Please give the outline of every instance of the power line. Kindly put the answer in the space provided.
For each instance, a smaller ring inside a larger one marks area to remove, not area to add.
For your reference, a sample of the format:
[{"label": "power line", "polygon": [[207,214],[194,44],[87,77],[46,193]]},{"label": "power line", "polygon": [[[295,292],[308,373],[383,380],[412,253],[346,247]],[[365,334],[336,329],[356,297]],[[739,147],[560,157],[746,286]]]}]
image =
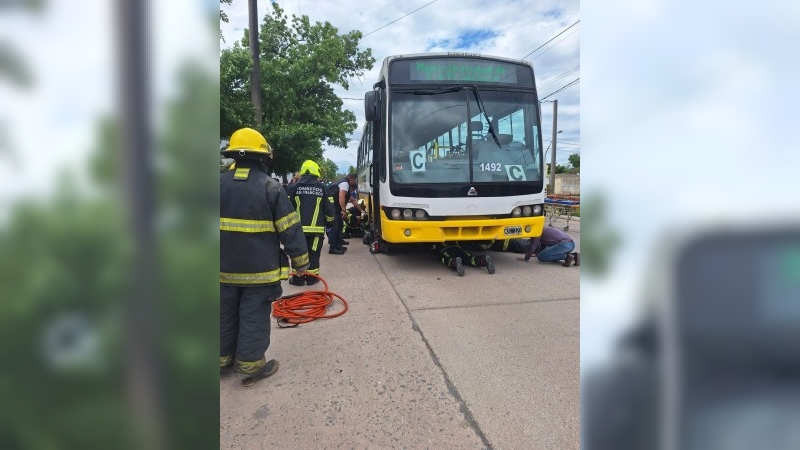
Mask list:
[{"label": "power line", "polygon": [[547,86],[564,77],[580,69],[580,65],[560,75],[548,82],[540,86],[538,86],[538,89],[540,89]]},{"label": "power line", "polygon": [[578,83],[580,79],[579,77],[571,82],[557,90],[544,97],[540,99],[540,101],[552,96],[553,95],[561,91]]},{"label": "power line", "polygon": [[543,47],[547,44],[552,41],[565,32],[580,22],[580,18],[579,20],[563,30],[552,38],[528,54],[519,59],[524,59]]},{"label": "power line", "polygon": [[363,35],[362,38],[363,38],[380,30],[406,17],[434,3],[439,0],[434,0],[430,2],[405,15],[395,20],[384,25],[377,29]]},{"label": "power line", "polygon": [[[557,141],[558,145],[565,145],[581,147],[579,143],[572,143],[559,140]],[[551,140],[547,140],[543,139],[543,142],[552,142]]]},{"label": "power line", "polygon": [[574,30],[569,33],[563,37],[549,48],[543,51],[531,59],[534,60],[540,57],[548,52],[554,48],[568,37],[576,32],[578,30]]}]

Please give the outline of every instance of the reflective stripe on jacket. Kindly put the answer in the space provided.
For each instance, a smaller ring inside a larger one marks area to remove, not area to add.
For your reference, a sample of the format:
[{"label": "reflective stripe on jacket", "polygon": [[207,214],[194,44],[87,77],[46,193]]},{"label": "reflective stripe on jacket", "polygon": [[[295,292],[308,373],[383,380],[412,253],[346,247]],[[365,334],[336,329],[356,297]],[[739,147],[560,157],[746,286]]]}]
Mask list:
[{"label": "reflective stripe on jacket", "polygon": [[295,184],[289,187],[288,192],[289,198],[296,211],[299,216],[303,231],[307,234],[325,234],[325,226],[333,226],[335,210],[324,184],[319,181],[318,177],[307,174],[302,176]]}]

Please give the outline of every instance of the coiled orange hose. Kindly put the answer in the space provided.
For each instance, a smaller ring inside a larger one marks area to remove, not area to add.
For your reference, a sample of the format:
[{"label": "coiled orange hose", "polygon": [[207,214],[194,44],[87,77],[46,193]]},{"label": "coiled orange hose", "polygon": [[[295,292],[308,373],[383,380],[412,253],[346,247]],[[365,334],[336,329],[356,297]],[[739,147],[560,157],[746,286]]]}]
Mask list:
[{"label": "coiled orange hose", "polygon": [[[316,277],[324,284],[324,290],[305,291],[299,293],[281,297],[273,303],[273,310],[272,315],[276,318],[278,326],[282,328],[295,327],[302,323],[306,323],[321,318],[332,318],[340,316],[348,310],[349,306],[346,300],[340,295],[328,290],[328,283],[321,277],[314,274],[304,273],[303,275]],[[335,298],[341,301],[344,308],[338,312],[326,314],[326,310]],[[296,276],[296,272],[289,275]]]}]

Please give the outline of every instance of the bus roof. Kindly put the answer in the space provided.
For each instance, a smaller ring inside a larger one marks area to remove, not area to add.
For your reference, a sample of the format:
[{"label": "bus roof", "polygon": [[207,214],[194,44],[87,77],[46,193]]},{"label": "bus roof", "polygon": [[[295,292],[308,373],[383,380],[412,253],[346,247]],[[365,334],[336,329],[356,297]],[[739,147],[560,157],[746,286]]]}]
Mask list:
[{"label": "bus roof", "polygon": [[416,59],[432,57],[432,58],[453,57],[467,57],[496,60],[501,61],[532,66],[530,61],[505,57],[477,53],[461,52],[429,52],[427,53],[401,54],[388,56],[384,58],[383,66],[385,66],[394,59]]}]

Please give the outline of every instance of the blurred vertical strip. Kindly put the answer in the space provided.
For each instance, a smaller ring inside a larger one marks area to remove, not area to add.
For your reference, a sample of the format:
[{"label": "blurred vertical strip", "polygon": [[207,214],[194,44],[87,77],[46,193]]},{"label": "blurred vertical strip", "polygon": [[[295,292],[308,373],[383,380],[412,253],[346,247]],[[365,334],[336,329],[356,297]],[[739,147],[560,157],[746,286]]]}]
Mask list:
[{"label": "blurred vertical strip", "polygon": [[163,409],[163,360],[158,345],[162,340],[162,327],[156,323],[163,316],[158,265],[154,249],[154,212],[155,206],[153,166],[153,140],[149,114],[151,106],[149,37],[147,19],[149,2],[142,0],[117,0],[115,4],[116,48],[114,64],[117,70],[117,90],[120,120],[122,183],[127,214],[126,221],[132,237],[134,252],[132,264],[133,282],[124,298],[124,347],[127,396],[136,427],[144,448],[159,450],[165,448]]},{"label": "blurred vertical strip", "polygon": [[0,362],[0,449],[77,448],[218,448],[219,386],[214,362],[218,356],[218,189],[216,181],[219,135],[219,11],[213,2],[197,0],[158,2],[88,0],[84,2],[0,2],[0,28],[0,47],[8,49],[0,66],[0,147],[8,141],[0,156]]}]

